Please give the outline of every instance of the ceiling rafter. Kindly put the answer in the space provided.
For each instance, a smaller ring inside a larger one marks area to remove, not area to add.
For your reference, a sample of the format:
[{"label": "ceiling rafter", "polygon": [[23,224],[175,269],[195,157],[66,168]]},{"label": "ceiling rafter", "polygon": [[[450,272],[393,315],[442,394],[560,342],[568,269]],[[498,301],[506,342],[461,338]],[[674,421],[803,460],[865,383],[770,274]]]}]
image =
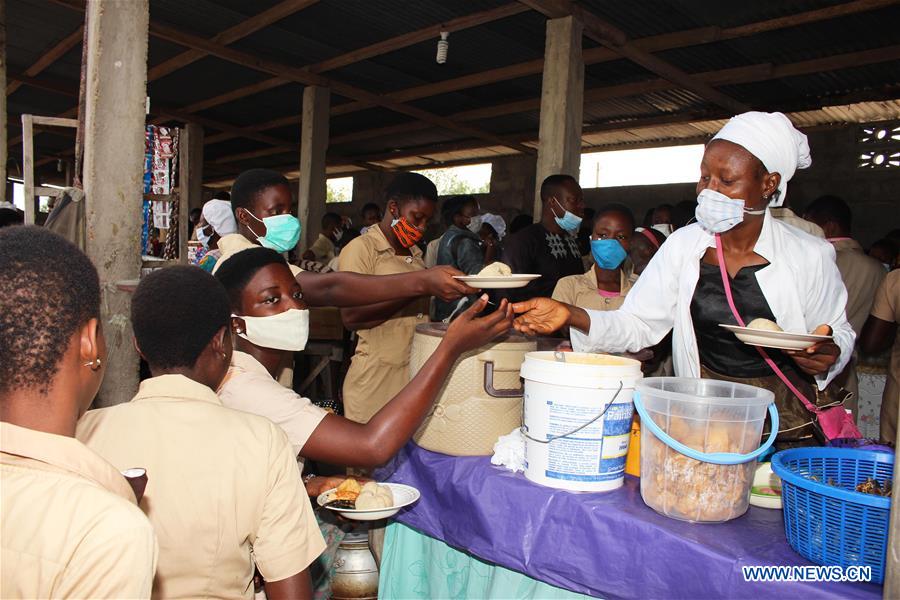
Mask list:
[{"label": "ceiling rafter", "polygon": [[[656,52],[740,38],[778,30],[789,27],[821,21],[878,9],[898,4],[900,0],[852,0],[842,4],[728,28],[705,27],[634,39],[633,44],[648,52]],[[432,83],[412,87],[386,95],[390,98],[403,102],[407,102],[541,73],[543,69],[543,58]],[[602,46],[583,50],[583,59],[586,65],[598,64],[622,58],[615,52]],[[348,114],[372,107],[365,102],[348,102],[332,107],[331,116]],[[250,126],[253,131],[263,131],[295,123],[299,116],[290,116]],[[206,144],[213,144],[233,138],[232,134],[222,133],[206,138]]]},{"label": "ceiling rafter", "polygon": [[583,34],[655,74],[697,94],[706,100],[736,113],[746,112],[751,107],[721,92],[697,79],[681,69],[634,44],[623,31],[589,11],[569,0],[519,0],[549,18],[572,16],[583,23]]},{"label": "ceiling rafter", "polygon": [[[231,44],[252,34],[308,7],[315,4],[320,0],[284,0],[278,4],[266,10],[245,19],[232,27],[212,37],[209,41],[225,45]],[[148,69],[148,81],[153,81],[189,65],[207,56],[209,54],[201,50],[191,49]]]},{"label": "ceiling rafter", "polygon": [[[393,37],[383,41],[348,52],[306,67],[311,73],[322,73],[385,54],[437,37],[441,31],[455,32],[485,24],[525,12],[529,9],[518,2],[513,2],[496,8],[471,14]],[[203,110],[288,84],[290,80],[280,77],[275,77],[228,92],[184,107],[185,111],[191,113]]]},{"label": "ceiling rafter", "polygon": [[[149,28],[151,35],[195,50],[199,50],[227,61],[303,84],[327,87],[337,94],[350,98],[368,102],[416,119],[428,122],[436,126],[499,145],[506,145],[522,153],[535,154],[535,150],[528,146],[509,142],[501,137],[474,127],[456,123],[449,119],[418,108],[394,101],[380,95],[283,63],[262,58],[251,53],[238,50],[210,41],[191,33],[151,20]],[[52,0],[57,3],[81,11],[85,10],[83,0]]]},{"label": "ceiling rafter", "polygon": [[[54,45],[42,52],[41,56],[31,66],[24,70],[23,75],[30,77],[35,77],[75,47],[80,44],[83,37],[83,24],[77,28],[77,29]],[[13,82],[7,86],[7,96],[13,94],[22,84],[19,82]]]}]

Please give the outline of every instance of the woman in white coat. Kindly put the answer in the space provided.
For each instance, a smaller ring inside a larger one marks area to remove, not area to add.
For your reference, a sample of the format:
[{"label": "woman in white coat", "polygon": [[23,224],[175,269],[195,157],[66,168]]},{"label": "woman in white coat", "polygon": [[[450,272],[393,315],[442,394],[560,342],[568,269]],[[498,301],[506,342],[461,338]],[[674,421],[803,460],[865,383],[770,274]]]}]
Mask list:
[{"label": "woman in white coat", "polygon": [[852,352],[855,335],[845,316],[846,294],[831,245],[773,218],[767,208],[782,205],[788,182],[798,168],[807,168],[811,162],[806,136],[795,129],[783,114],[752,112],[733,117],[705,148],[698,188],[697,222],[676,231],[662,246],[627,297],[620,311],[593,312],[540,297],[514,305],[517,330],[527,334],[546,334],[569,325],[575,351],[634,352],[657,343],[672,329],[675,374],[682,377],[704,377],[749,383],[774,391],[781,419],[779,443],[813,443],[812,415],[753,347],[744,344],[717,324],[738,324],[729,305],[717,255],[717,243],[721,246],[735,308],[746,324],[758,317],[775,321],[784,331],[830,333],[834,339],[799,352],[768,350],[769,355],[797,390],[811,400],[843,369]]}]

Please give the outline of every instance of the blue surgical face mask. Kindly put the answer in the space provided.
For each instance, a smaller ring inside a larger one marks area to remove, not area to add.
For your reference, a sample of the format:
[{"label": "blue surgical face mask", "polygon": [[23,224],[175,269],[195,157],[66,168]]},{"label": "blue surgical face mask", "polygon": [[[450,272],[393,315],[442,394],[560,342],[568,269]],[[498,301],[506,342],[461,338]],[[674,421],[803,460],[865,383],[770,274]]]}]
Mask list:
[{"label": "blue surgical face mask", "polygon": [[591,253],[597,265],[601,268],[607,270],[613,270],[619,267],[623,262],[627,255],[626,251],[618,240],[614,239],[601,239],[599,240],[591,240]]},{"label": "blue surgical face mask", "polygon": [[556,211],[551,208],[556,222],[562,229],[574,235],[578,233],[582,220],[582,218],[565,209],[555,197],[554,201],[564,212],[562,217],[557,216]]},{"label": "blue surgical face mask", "polygon": [[264,224],[266,228],[266,236],[260,236],[250,228],[262,246],[280,252],[288,252],[296,246],[299,240],[301,232],[301,225],[298,219],[292,215],[286,214],[271,216],[260,219],[247,210],[248,214],[258,221]]},{"label": "blue surgical face mask", "polygon": [[697,199],[698,205],[695,211],[696,219],[703,229],[712,234],[722,233],[731,229],[743,221],[745,214],[758,215],[764,214],[766,209],[755,210],[745,209],[745,201],[741,199],[733,199],[719,192],[707,188],[700,192]]}]

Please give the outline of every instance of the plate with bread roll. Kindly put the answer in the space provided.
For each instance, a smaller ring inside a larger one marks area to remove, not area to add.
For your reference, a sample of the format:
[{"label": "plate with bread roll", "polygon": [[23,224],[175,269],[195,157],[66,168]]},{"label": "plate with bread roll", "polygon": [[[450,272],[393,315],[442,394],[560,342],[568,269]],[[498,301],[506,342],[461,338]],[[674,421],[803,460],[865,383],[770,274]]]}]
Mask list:
[{"label": "plate with bread roll", "polygon": [[317,497],[317,504],[321,507],[334,511],[347,519],[362,521],[374,521],[388,518],[394,515],[401,509],[416,502],[420,497],[420,492],[411,486],[394,483],[379,483],[372,481],[362,484],[352,478],[348,478],[338,487],[325,491]]},{"label": "plate with bread roll", "polygon": [[464,282],[472,288],[481,289],[503,289],[520,288],[525,286],[530,282],[541,277],[539,274],[513,274],[509,266],[500,262],[494,262],[483,268],[477,275],[459,276],[454,276],[454,278]]},{"label": "plate with bread roll", "polygon": [[746,327],[723,324],[718,325],[734,333],[738,339],[746,344],[763,347],[784,350],[803,350],[817,343],[833,340],[833,336],[810,333],[795,333],[783,331],[777,323],[768,319],[758,318],[749,322]]}]

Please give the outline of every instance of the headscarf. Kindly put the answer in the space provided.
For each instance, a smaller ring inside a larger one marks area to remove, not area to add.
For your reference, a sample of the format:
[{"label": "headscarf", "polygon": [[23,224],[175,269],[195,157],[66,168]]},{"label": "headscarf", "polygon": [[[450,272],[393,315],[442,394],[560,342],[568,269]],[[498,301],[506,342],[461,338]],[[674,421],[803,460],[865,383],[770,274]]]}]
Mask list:
[{"label": "headscarf", "polygon": [[215,199],[207,202],[202,209],[202,216],[213,228],[220,237],[237,232],[237,226],[230,201]]},{"label": "headscarf", "polygon": [[806,135],[797,130],[782,112],[769,113],[753,111],[734,116],[712,139],[723,139],[740,145],[762,162],[769,173],[780,173],[781,179],[777,192],[771,200],[770,206],[777,207],[782,205],[786,197],[787,183],[793,176],[798,168],[803,169],[811,165],[810,151]]},{"label": "headscarf", "polygon": [[[651,231],[643,227],[637,227],[634,231],[641,234],[646,237],[654,247],[658,250],[660,247],[660,243],[656,237]],[[665,237],[665,233],[661,232]]]},{"label": "headscarf", "polygon": [[490,224],[497,233],[500,240],[506,235],[506,224],[502,217],[498,215],[489,213],[485,213],[481,215],[481,222]]}]

